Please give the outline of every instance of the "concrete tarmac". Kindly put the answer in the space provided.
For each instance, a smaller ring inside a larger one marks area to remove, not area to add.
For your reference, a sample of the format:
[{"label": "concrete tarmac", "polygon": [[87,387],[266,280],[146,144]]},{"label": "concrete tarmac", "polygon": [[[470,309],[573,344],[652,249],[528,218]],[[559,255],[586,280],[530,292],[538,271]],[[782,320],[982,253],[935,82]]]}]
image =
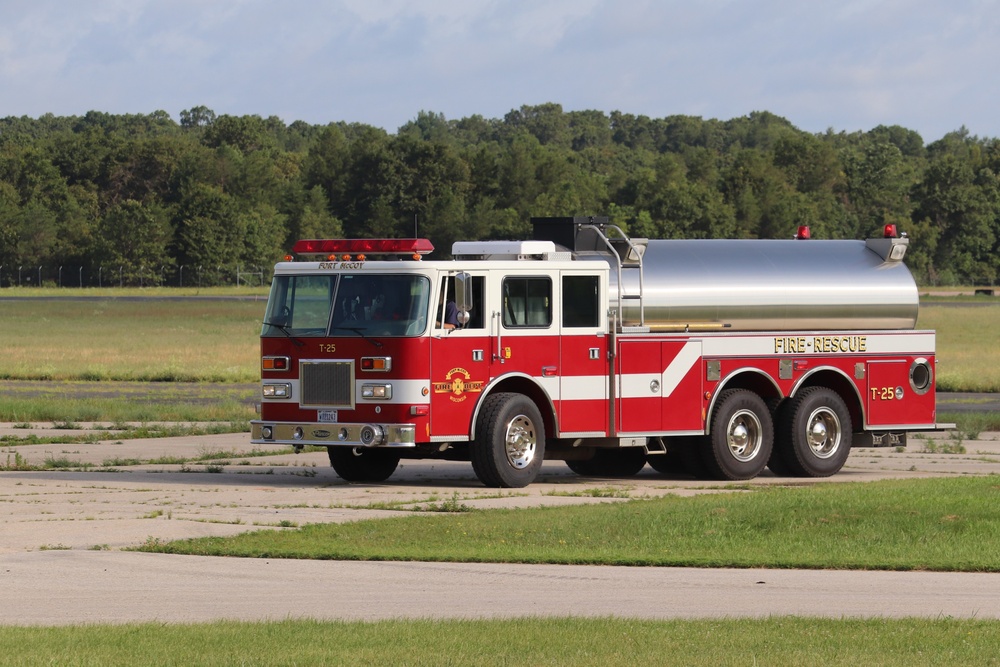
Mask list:
[{"label": "concrete tarmac", "polygon": [[929,617],[1000,618],[1000,575],[960,573],[661,568],[399,562],[306,561],[219,558],[118,552],[51,551],[0,555],[0,623],[11,625],[51,625],[138,622],[198,622],[222,619],[279,620],[294,618],[366,620],[410,618],[506,618],[526,616],[613,616],[657,619],[763,617],[786,615],[829,617]]},{"label": "concrete tarmac", "polygon": [[[107,440],[85,445],[21,444],[0,448],[0,624],[19,625],[146,621],[195,622],[217,619],[277,619],[486,618],[537,615],[621,616],[650,618],[763,617],[772,615],[1000,618],[1000,575],[955,573],[696,569],[529,565],[228,559],[121,552],[144,541],[233,534],[254,529],[287,530],[292,526],[409,514],[444,501],[458,501],[474,507],[517,507],[604,502],[671,494],[728,493],[727,484],[657,474],[649,468],[629,480],[578,477],[559,462],[546,462],[539,481],[526,489],[500,491],[483,488],[467,464],[407,460],[386,484],[344,484],[328,466],[325,453],[259,455],[243,434],[118,441],[110,433]],[[964,442],[952,434],[912,440],[906,448],[855,449],[842,472],[829,480],[792,480],[763,474],[751,484],[812,484],[899,478],[1000,474],[1000,435],[989,433]],[[0,425],[0,435],[27,433],[13,425]],[[54,433],[43,426],[34,431],[43,437]]]}]

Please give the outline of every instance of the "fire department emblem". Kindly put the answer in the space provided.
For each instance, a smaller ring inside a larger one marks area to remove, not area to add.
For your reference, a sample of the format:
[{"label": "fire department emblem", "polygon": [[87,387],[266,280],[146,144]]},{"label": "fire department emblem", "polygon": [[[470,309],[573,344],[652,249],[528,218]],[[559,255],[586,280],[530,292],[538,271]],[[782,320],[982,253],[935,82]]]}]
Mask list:
[{"label": "fire department emblem", "polygon": [[482,391],[485,384],[483,381],[471,381],[471,374],[464,368],[457,367],[452,369],[446,374],[445,381],[432,383],[435,394],[450,394],[449,399],[454,402],[461,402],[467,399],[466,392],[478,393]]}]

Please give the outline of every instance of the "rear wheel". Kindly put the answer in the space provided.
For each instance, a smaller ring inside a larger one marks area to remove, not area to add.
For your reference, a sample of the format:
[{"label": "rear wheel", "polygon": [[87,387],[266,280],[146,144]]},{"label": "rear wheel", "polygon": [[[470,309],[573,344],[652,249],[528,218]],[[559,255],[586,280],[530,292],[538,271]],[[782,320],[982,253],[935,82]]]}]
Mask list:
[{"label": "rear wheel", "polygon": [[806,477],[826,477],[837,473],[846,462],[851,448],[852,424],[849,411],[840,396],[832,390],[821,387],[811,387],[803,390],[791,400],[781,414],[776,445],[781,467],[787,468],[789,474]]},{"label": "rear wheel", "polygon": [[739,480],[751,479],[759,474],[767,464],[773,445],[773,425],[770,413],[762,398],[749,390],[734,389],[724,391],[720,396],[712,417],[710,434],[702,442],[702,458],[710,475],[718,479]]},{"label": "rear wheel", "polygon": [[481,409],[476,431],[476,439],[471,445],[470,456],[474,471],[485,486],[500,488],[519,488],[529,485],[537,476],[544,458],[545,440],[544,427],[540,412],[533,402],[524,395],[513,393],[497,393],[486,398]]},{"label": "rear wheel", "polygon": [[328,447],[329,460],[336,473],[343,479],[350,482],[382,482],[388,479],[397,468],[400,458],[398,453],[385,449],[371,449],[348,447]]},{"label": "rear wheel", "polygon": [[685,474],[695,477],[704,476],[704,466],[700,460],[698,449],[700,440],[698,436],[675,436],[664,439],[666,446],[666,454],[649,454],[646,459],[650,466],[659,473],[668,475]]},{"label": "rear wheel", "polygon": [[633,476],[640,472],[647,462],[644,449],[640,447],[618,449],[598,449],[592,458],[587,460],[570,460],[566,461],[567,466],[578,475],[622,478]]},{"label": "rear wheel", "polygon": [[790,401],[786,400],[775,406],[768,406],[772,408],[771,412],[775,431],[775,441],[768,462],[767,466],[775,476],[794,476],[794,471],[786,462],[782,447],[779,441],[781,437],[781,426]]},{"label": "rear wheel", "polygon": [[705,436],[692,436],[677,438],[677,451],[682,465],[685,472],[696,479],[702,479],[707,478],[709,474],[702,455],[702,450],[707,437]]}]

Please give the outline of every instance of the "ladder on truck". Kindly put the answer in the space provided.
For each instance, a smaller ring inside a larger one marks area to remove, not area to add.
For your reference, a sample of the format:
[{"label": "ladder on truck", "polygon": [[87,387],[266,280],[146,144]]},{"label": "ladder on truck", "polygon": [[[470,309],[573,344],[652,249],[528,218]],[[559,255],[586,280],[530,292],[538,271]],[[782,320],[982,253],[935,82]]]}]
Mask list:
[{"label": "ladder on truck", "polygon": [[[580,224],[579,229],[588,229],[594,232],[615,258],[614,267],[617,273],[617,314],[615,326],[618,333],[648,333],[650,329],[645,322],[644,283],[643,256],[647,239],[631,239],[619,226],[609,223]],[[639,324],[626,326],[624,322],[623,301],[638,300]],[[638,273],[638,293],[626,293],[623,273],[624,269],[636,269]],[[615,232],[614,238],[608,235],[608,230]]]}]

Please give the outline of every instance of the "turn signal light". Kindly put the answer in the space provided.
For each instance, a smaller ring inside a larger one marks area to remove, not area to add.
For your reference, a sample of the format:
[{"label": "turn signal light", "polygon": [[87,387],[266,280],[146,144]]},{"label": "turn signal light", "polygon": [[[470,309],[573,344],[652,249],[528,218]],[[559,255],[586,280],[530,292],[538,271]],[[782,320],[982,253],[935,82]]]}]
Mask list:
[{"label": "turn signal light", "polygon": [[268,356],[262,358],[262,370],[288,370],[289,366],[289,358],[284,356]]},{"label": "turn signal light", "polygon": [[371,371],[387,371],[391,370],[391,357],[361,357],[361,369]]}]

